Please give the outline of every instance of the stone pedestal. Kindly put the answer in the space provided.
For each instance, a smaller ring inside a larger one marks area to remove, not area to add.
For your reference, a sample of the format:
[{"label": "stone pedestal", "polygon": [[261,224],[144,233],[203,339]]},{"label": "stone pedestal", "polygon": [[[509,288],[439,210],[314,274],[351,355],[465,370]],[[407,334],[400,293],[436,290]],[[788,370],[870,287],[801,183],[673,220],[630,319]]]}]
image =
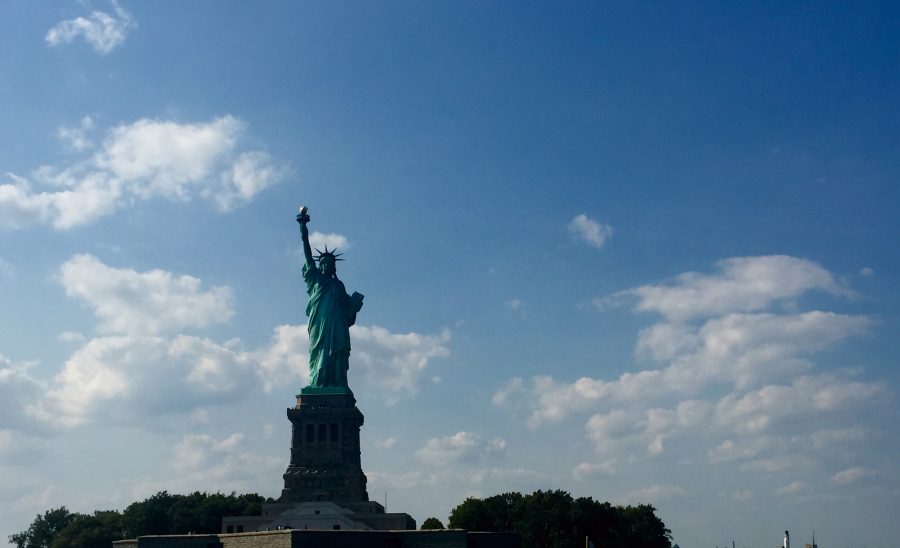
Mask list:
[{"label": "stone pedestal", "polygon": [[291,459],[284,476],[284,486],[279,502],[319,502],[330,501],[342,503],[367,502],[366,479],[361,467],[360,431],[364,418],[351,391],[345,388],[326,389],[306,387],[298,394],[296,407],[287,409],[287,415],[292,425]]}]

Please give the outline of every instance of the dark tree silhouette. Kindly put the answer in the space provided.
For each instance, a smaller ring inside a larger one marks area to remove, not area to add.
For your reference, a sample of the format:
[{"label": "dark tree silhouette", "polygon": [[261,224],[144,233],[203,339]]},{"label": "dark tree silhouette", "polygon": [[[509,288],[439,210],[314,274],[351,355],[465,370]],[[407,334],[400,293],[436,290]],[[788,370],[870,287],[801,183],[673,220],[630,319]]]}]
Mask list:
[{"label": "dark tree silhouette", "polygon": [[445,528],[443,524],[440,520],[435,517],[429,517],[424,520],[420,528],[422,530],[440,530]]},{"label": "dark tree silhouette", "polygon": [[220,531],[222,518],[227,515],[260,515],[262,503],[273,501],[257,494],[237,495],[233,492],[229,495],[218,493],[211,494],[196,492],[186,495],[170,494],[164,490],[142,501],[130,504],[121,514],[116,511],[98,511],[91,515],[71,513],[65,507],[49,510],[42,515],[38,515],[27,530],[9,536],[9,541],[19,548],[109,548],[113,540],[159,534],[215,533]]},{"label": "dark tree silhouette", "polygon": [[621,507],[595,501],[591,497],[574,499],[567,491],[537,491],[527,496],[516,492],[492,496],[485,499],[469,498],[451,511],[449,527],[480,531],[514,531],[522,534],[524,548],[574,548],[584,546],[584,538],[588,537],[599,548],[671,548],[671,532],[655,514],[655,508],[649,505],[629,506]]}]

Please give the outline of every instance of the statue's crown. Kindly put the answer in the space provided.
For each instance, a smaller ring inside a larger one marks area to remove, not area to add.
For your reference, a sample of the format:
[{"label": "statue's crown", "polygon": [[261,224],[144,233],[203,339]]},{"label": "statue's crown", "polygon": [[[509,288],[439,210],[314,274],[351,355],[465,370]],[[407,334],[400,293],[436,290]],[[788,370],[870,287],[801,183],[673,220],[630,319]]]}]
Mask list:
[{"label": "statue's crown", "polygon": [[317,255],[315,258],[320,264],[323,258],[329,258],[333,261],[341,261],[345,259],[338,258],[343,254],[341,253],[336,253],[337,249],[329,250],[328,249],[326,244],[324,253],[316,248]]}]

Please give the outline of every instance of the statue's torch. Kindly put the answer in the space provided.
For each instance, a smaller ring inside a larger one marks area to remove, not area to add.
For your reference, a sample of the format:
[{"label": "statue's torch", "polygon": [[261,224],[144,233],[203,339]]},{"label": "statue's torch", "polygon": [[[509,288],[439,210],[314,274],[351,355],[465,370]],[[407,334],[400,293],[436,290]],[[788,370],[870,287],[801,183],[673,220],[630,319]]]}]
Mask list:
[{"label": "statue's torch", "polygon": [[310,221],[310,217],[308,214],[308,210],[307,206],[301,206],[299,209],[299,213],[296,218],[298,223],[304,225]]}]

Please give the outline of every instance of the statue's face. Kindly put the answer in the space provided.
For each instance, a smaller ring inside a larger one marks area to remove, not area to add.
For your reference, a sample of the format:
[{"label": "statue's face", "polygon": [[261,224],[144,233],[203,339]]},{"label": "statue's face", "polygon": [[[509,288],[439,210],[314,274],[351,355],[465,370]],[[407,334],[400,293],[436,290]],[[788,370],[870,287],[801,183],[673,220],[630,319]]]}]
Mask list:
[{"label": "statue's face", "polygon": [[321,273],[327,276],[332,276],[336,275],[336,270],[334,261],[329,258],[324,258],[320,261],[319,266]]}]

